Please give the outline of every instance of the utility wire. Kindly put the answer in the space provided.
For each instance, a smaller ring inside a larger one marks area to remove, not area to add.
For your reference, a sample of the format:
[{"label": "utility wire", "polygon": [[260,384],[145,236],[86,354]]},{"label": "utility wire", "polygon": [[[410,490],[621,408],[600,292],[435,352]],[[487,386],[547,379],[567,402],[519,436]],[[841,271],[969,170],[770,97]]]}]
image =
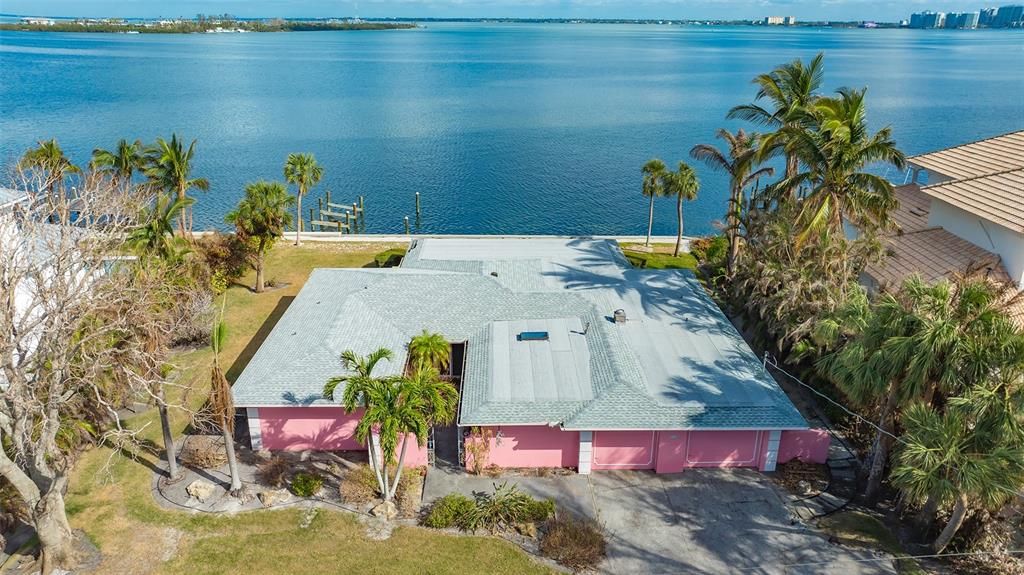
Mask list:
[{"label": "utility wire", "polygon": [[[910,559],[940,558],[955,557],[981,556],[998,555],[1017,555],[1024,554],[1024,550],[1009,550],[1000,552],[988,551],[947,553],[935,554],[907,555],[895,555],[891,558],[878,558],[848,559],[849,562],[863,563]],[[817,562],[808,562],[785,564],[779,565],[783,568],[828,565],[833,565],[836,561],[819,561]],[[763,569],[764,565],[756,567],[749,567],[737,569],[740,571],[750,571]]]}]

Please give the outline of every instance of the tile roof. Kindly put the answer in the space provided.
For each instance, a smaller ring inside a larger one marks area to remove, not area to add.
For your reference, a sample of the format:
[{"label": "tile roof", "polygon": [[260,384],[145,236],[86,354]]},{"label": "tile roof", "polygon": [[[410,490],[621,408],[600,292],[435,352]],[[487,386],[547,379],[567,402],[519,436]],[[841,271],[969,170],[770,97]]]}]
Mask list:
[{"label": "tile roof", "polygon": [[962,180],[1017,169],[1024,168],[1024,129],[986,139],[912,157],[908,159],[910,163],[945,176],[952,180]]},{"label": "tile roof", "polygon": [[996,223],[1019,233],[1024,233],[1024,168],[1018,169],[960,180],[935,184],[922,187],[920,191],[932,197],[946,202],[991,222]]},{"label": "tile roof", "polygon": [[1009,276],[1001,264],[998,256],[941,228],[936,227],[884,238],[889,254],[882,264],[869,264],[864,271],[882,286],[899,286],[907,278],[914,274],[929,282],[935,282],[947,278],[953,274],[966,272],[969,267],[989,266],[997,278],[1008,280]]},{"label": "tile roof", "polygon": [[897,208],[891,215],[900,233],[907,233],[919,231],[928,227],[928,218],[931,208],[931,198],[922,192],[915,183],[896,187],[894,191],[899,204]]},{"label": "tile roof", "polygon": [[[468,341],[460,413],[460,425],[559,424],[568,429],[731,429],[805,428],[805,421],[689,271],[632,270],[614,243],[601,240],[428,239],[415,240],[401,268],[385,270],[316,270],[235,383],[235,401],[238,406],[324,404],[319,394],[326,379],[343,371],[338,356],[346,348],[363,354],[381,346],[391,347],[397,357],[380,368],[382,374],[397,373],[405,362],[407,341],[424,328],[442,333],[450,341]],[[517,342],[509,335],[523,328],[567,331],[542,344]],[[613,309],[626,309],[626,324],[610,321]],[[557,361],[553,349],[519,350],[518,346],[562,346]],[[552,377],[543,370],[573,370],[572,377]],[[522,371],[495,376],[496,368]]]}]

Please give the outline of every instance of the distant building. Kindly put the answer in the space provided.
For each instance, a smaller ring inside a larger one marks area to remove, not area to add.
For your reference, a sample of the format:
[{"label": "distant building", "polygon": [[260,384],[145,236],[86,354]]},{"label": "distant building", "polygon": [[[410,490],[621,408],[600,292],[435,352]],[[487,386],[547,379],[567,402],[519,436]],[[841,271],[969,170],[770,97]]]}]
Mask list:
[{"label": "distant building", "polygon": [[[878,27],[877,23],[873,21],[864,21],[858,26],[861,28],[869,29],[873,29]],[[901,25],[903,25],[902,22]]]},{"label": "distant building", "polygon": [[1024,26],[1024,5],[1011,5],[1000,7],[997,11],[992,23],[990,26],[996,28],[1014,28]]},{"label": "distant building", "polygon": [[928,11],[912,14],[909,28],[926,29],[940,28],[944,26],[945,20],[945,14]]},{"label": "distant building", "polygon": [[23,17],[20,20],[23,24],[34,25],[54,26],[55,22],[54,20],[46,18],[32,17]]},{"label": "distant building", "polygon": [[766,25],[784,25],[784,17],[780,16],[769,16],[765,17],[763,23]]},{"label": "distant building", "polygon": [[981,26],[991,26],[995,19],[997,12],[997,8],[993,7],[989,7],[981,10],[979,14],[979,19],[978,24]]},{"label": "distant building", "polygon": [[957,21],[957,28],[964,29],[974,29],[978,27],[979,17],[979,13],[975,12],[971,12],[959,14]]},{"label": "distant building", "polygon": [[784,19],[784,25],[791,26],[796,24],[797,22],[795,16],[786,16]]}]

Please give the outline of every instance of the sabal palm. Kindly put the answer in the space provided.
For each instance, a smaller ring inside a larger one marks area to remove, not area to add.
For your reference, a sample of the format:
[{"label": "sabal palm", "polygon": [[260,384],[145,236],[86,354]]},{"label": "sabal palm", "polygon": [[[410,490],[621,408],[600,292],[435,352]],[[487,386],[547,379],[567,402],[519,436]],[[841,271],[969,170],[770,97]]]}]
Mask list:
[{"label": "sabal palm", "polygon": [[[175,196],[180,200],[188,199],[188,192],[193,188],[205,191],[209,190],[209,182],[204,178],[192,178],[192,162],[194,155],[196,140],[192,141],[186,149],[183,140],[179,140],[175,133],[169,141],[159,137],[153,146],[146,149],[146,165],[145,174],[158,189]],[[179,232],[183,235],[191,234],[192,228],[191,207],[187,207],[179,214]]]},{"label": "sabal palm", "polygon": [[211,406],[221,430],[227,457],[231,482],[229,490],[232,494],[236,494],[240,491],[242,486],[234,445],[234,421],[235,411],[230,384],[227,380],[220,364],[220,355],[226,342],[227,334],[227,327],[223,320],[223,305],[220,318],[211,331],[211,346],[213,353],[213,364],[211,370]]},{"label": "sabal palm", "polygon": [[38,170],[44,179],[44,185],[52,196],[63,185],[65,177],[69,174],[81,173],[81,169],[76,166],[68,159],[55,139],[38,141],[38,147],[26,151],[18,162],[18,169],[24,169]]},{"label": "sabal palm", "polygon": [[123,185],[130,183],[135,172],[144,169],[146,162],[141,142],[137,140],[131,143],[122,138],[118,143],[116,149],[112,151],[98,148],[94,150],[91,163],[94,169],[110,173],[116,182]]},{"label": "sabal palm", "polygon": [[[823,53],[818,53],[807,65],[798,59],[786,64],[779,66],[769,73],[757,76],[753,81],[758,87],[755,103],[733,107],[727,114],[728,118],[740,118],[777,130],[774,134],[767,137],[761,153],[763,158],[782,152],[786,158],[786,178],[794,178],[798,169],[798,157],[787,149],[786,134],[788,130],[801,128],[802,112],[809,108],[815,101],[822,83],[824,74]],[[762,106],[756,103],[763,100],[770,102],[771,108]]]},{"label": "sabal palm", "polygon": [[677,238],[673,255],[678,256],[681,250],[682,238],[684,229],[683,208],[683,202],[696,199],[699,188],[699,181],[693,169],[684,162],[680,161],[677,170],[667,172],[663,177],[663,185],[666,197],[676,197],[678,223]]},{"label": "sabal palm", "polygon": [[246,186],[245,195],[236,208],[225,216],[225,221],[234,225],[239,239],[248,243],[252,249],[253,266],[256,272],[256,293],[264,292],[264,267],[265,255],[275,241],[283,235],[285,228],[291,224],[290,208],[295,198],[288,194],[284,185],[277,182],[259,181]]},{"label": "sabal palm", "polygon": [[451,346],[442,334],[428,332],[425,328],[422,333],[413,337],[409,344],[408,349],[413,369],[417,370],[424,366],[431,366],[443,371],[449,366],[451,351]]},{"label": "sabal palm", "polygon": [[990,376],[994,366],[1012,363],[1017,350],[1007,346],[1005,342],[1011,340],[1014,327],[1006,315],[999,288],[982,277],[961,277],[954,283],[944,281],[931,286],[917,277],[910,277],[897,293],[883,293],[873,304],[863,331],[837,352],[824,356],[818,363],[819,369],[834,381],[846,395],[859,405],[868,406],[881,403],[881,410],[865,497],[872,500],[881,484],[886,462],[896,428],[896,415],[898,407],[917,401],[933,402],[940,395],[957,394]]},{"label": "sabal palm", "polygon": [[727,261],[727,272],[730,277],[734,276],[736,259],[740,248],[740,231],[744,201],[744,190],[759,178],[774,174],[773,168],[765,167],[754,169],[758,161],[757,134],[748,135],[742,128],[734,134],[721,128],[717,133],[717,137],[723,140],[727,147],[727,152],[723,153],[714,146],[706,144],[698,144],[691,149],[690,154],[693,158],[703,162],[714,170],[728,174],[730,179],[730,196],[727,220],[727,235],[729,239],[729,251]]},{"label": "sabal palm", "polygon": [[162,193],[158,193],[152,207],[141,214],[139,225],[129,232],[127,243],[130,248],[142,257],[155,257],[173,264],[179,263],[190,250],[187,240],[174,234],[174,222],[184,208],[194,203],[194,198],[177,199]]},{"label": "sabal palm", "polygon": [[664,196],[665,194],[663,183],[663,178],[667,172],[667,168],[664,162],[656,157],[643,164],[645,165],[641,168],[642,178],[642,192],[644,196],[649,198],[649,215],[646,239],[644,245],[649,247],[653,224],[654,201],[656,197]]},{"label": "sabal palm", "polygon": [[869,132],[866,119],[865,90],[844,89],[835,97],[819,98],[805,117],[814,128],[783,128],[788,141],[787,146],[799,159],[805,170],[776,184],[783,189],[793,189],[805,185],[809,188],[798,217],[800,230],[797,240],[798,248],[814,235],[841,235],[844,219],[862,230],[884,228],[890,224],[889,212],[897,206],[892,184],[882,176],[865,171],[869,165],[887,163],[902,169],[905,164],[905,155],[896,147],[890,128],[886,127],[873,134]]},{"label": "sabal palm", "polygon": [[313,154],[309,153],[291,153],[287,158],[284,168],[284,176],[286,181],[297,186],[298,190],[296,208],[296,238],[295,245],[300,245],[300,233],[303,227],[302,212],[302,198],[306,195],[310,188],[316,185],[321,179],[323,175],[323,169],[317,162]]}]

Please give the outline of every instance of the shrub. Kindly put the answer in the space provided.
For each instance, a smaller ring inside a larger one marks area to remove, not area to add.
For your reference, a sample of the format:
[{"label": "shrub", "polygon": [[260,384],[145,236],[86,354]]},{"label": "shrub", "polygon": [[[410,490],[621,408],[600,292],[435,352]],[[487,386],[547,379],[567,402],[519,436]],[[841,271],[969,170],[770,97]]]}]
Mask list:
[{"label": "shrub", "polygon": [[292,477],[291,484],[291,489],[294,494],[300,497],[313,497],[322,487],[324,482],[323,477],[317,474],[304,472],[299,472]]},{"label": "shrub", "polygon": [[464,528],[467,520],[475,511],[476,505],[474,500],[461,494],[453,493],[440,498],[432,505],[430,510],[421,521],[424,526],[438,529],[455,527]]},{"label": "shrub", "polygon": [[197,239],[196,244],[199,252],[209,269],[211,276],[211,286],[215,293],[219,293],[244,274],[248,267],[248,261],[249,247],[234,234],[216,232]]},{"label": "shrub", "polygon": [[535,506],[538,502],[527,494],[520,491],[516,485],[505,482],[496,486],[493,494],[482,493],[477,495],[474,512],[467,517],[466,528],[472,530],[480,527],[485,528],[493,532],[499,529],[509,528],[521,523],[531,520],[531,513],[535,512]]},{"label": "shrub", "polygon": [[542,522],[554,517],[555,511],[555,504],[553,500],[549,499],[540,500],[532,499],[528,505],[524,520],[534,522]]},{"label": "shrub", "polygon": [[257,469],[257,477],[259,481],[269,486],[276,488],[282,487],[285,483],[287,474],[291,469],[291,463],[287,460],[279,456],[272,456],[271,458],[260,463]]},{"label": "shrub", "polygon": [[470,431],[470,435],[466,438],[465,445],[467,461],[471,467],[473,473],[480,476],[489,467],[488,463],[491,440],[494,434],[490,428],[472,427]]},{"label": "shrub", "polygon": [[379,253],[374,256],[374,262],[378,268],[394,267],[399,266],[406,253],[406,248],[393,248]]},{"label": "shrub", "polygon": [[361,465],[358,467],[350,470],[345,473],[340,483],[339,489],[342,499],[348,503],[363,504],[377,499],[379,489],[376,477],[372,469],[367,465]]},{"label": "shrub", "polygon": [[690,252],[700,263],[712,267],[716,267],[724,265],[728,250],[728,241],[726,237],[721,235],[698,238],[691,241],[690,246]]},{"label": "shrub", "polygon": [[540,541],[541,554],[575,571],[595,569],[606,555],[606,540],[603,532],[597,524],[591,521],[570,516],[550,520],[547,524]]}]

